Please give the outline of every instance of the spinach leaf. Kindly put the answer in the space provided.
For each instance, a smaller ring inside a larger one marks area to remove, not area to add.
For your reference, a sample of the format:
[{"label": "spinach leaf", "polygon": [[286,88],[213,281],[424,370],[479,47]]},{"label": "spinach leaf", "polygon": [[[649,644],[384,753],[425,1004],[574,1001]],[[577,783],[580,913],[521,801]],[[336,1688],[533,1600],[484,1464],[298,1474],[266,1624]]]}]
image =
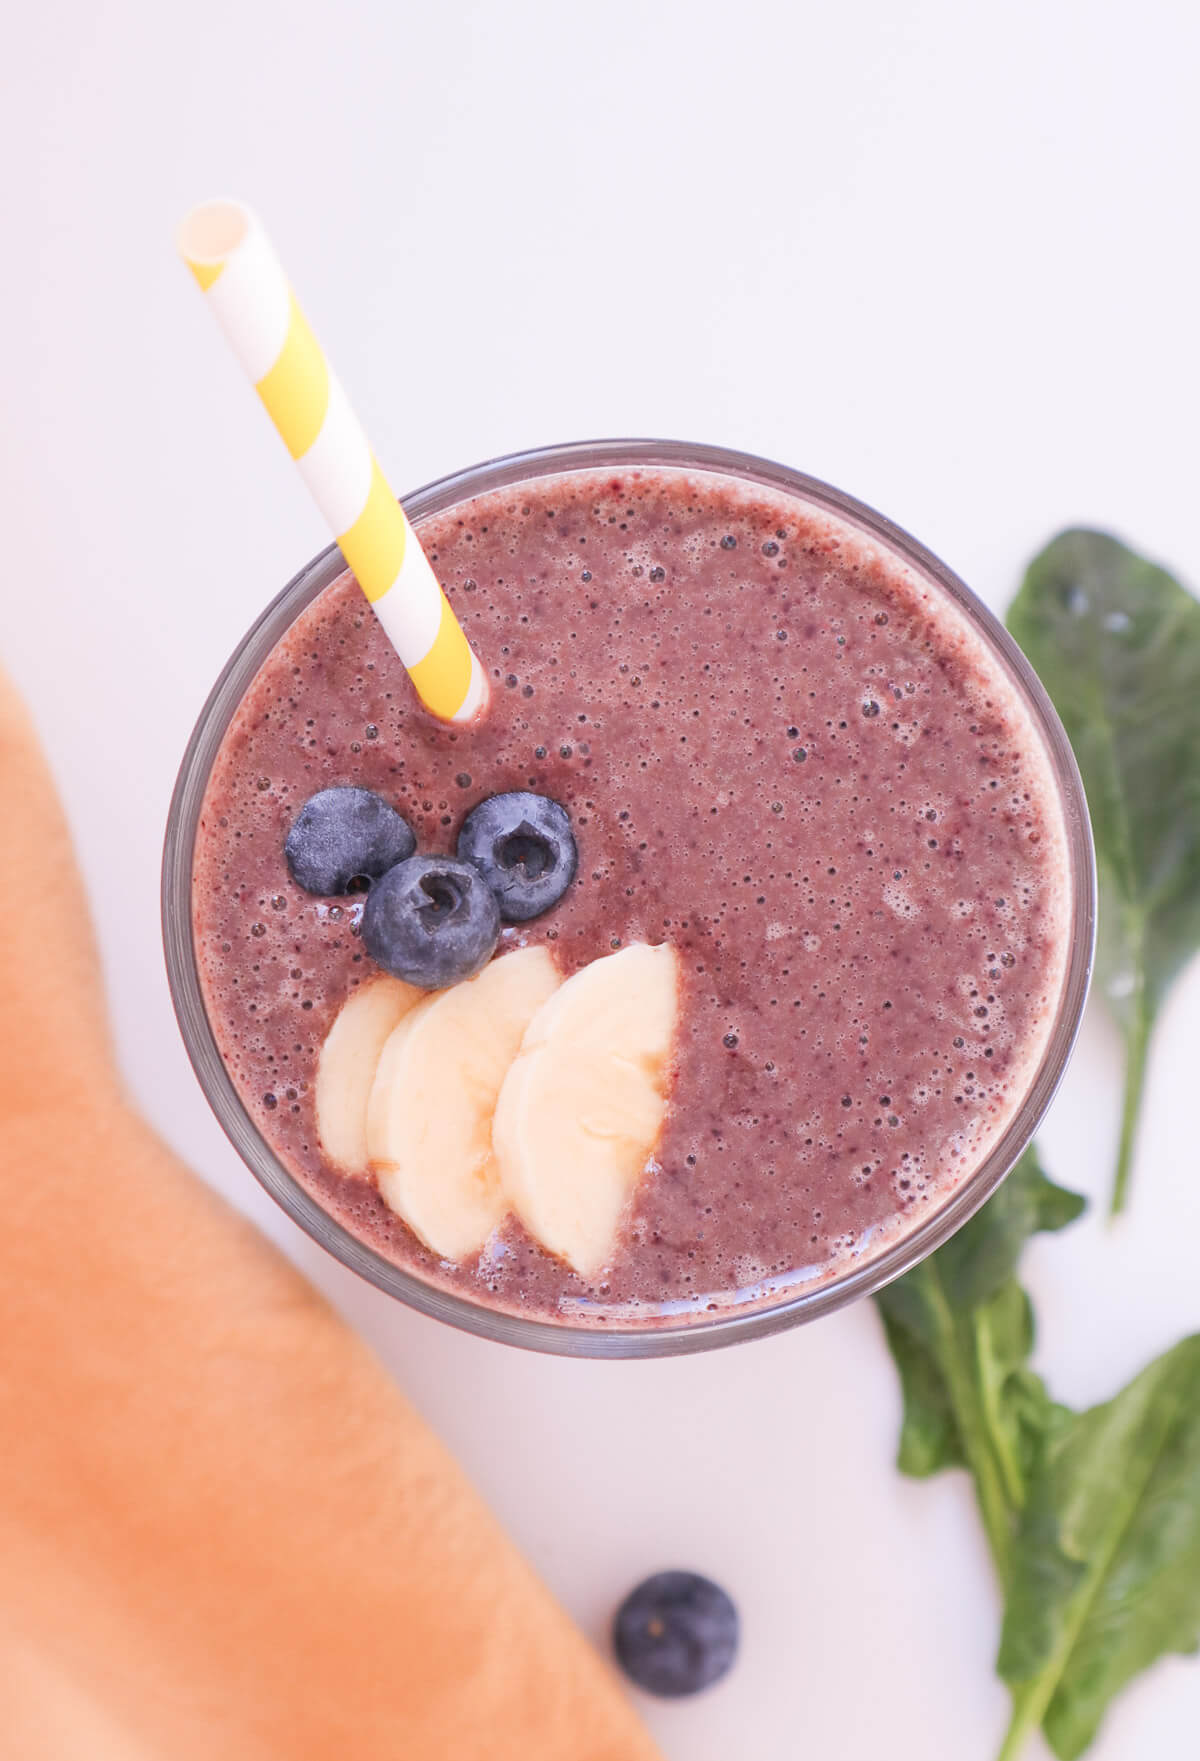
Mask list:
[{"label": "spinach leaf", "polygon": [[1167,1652],[1188,1652],[1200,1645],[1200,1336],[1195,1334],[1156,1360],[1110,1402],[1068,1419],[1047,1436],[1032,1475],[1013,1548],[998,1669],[1013,1693],[1013,1718],[999,1761],[1013,1761],[1028,1735],[1040,1724],[1061,1761],[1073,1761],[1090,1745],[1109,1702],[1132,1677]]},{"label": "spinach leaf", "polygon": [[1033,1317],[1028,1299],[1014,1273],[1024,1243],[1035,1231],[1060,1229],[1079,1215],[1085,1201],[1048,1181],[1031,1147],[988,1203],[945,1246],[875,1297],[902,1383],[904,1411],[898,1463],[902,1472],[922,1478],[950,1465],[964,1465],[971,1470],[990,1547],[1002,1580],[1007,1576],[1015,1514],[1024,1504],[1028,1476],[1043,1434],[1058,1422],[1058,1412],[1027,1363],[1033,1346]]},{"label": "spinach leaf", "polygon": [[1200,1648],[1200,1334],[1187,1339],[1150,1365],[1110,1402],[1078,1415],[1055,1403],[1029,1365],[1034,1329],[1029,1299],[1015,1276],[1020,1253],[1034,1231],[1061,1229],[1081,1212],[1084,1201],[1049,1182],[1031,1148],[987,1205],[944,1247],[876,1297],[900,1376],[905,1402],[899,1466],[920,1477],[955,1464],[969,1468],[1006,1604],[997,1670],[1010,1688],[1014,1710],[998,1761],[1014,1761],[1039,1726],[1062,1761],[1075,1761],[1091,1743],[1109,1704],[1131,1678],[1165,1654]]},{"label": "spinach leaf", "polygon": [[1114,1214],[1125,1202],[1151,1031],[1165,991],[1200,942],[1200,605],[1171,575],[1104,533],[1080,529],[1061,533],[1033,560],[1007,618],[1009,629],[1030,660],[1059,711],[1082,773],[1094,831],[1101,888],[1097,973],[1126,1041],[1126,1074],[1120,1143],[1112,1204]]}]

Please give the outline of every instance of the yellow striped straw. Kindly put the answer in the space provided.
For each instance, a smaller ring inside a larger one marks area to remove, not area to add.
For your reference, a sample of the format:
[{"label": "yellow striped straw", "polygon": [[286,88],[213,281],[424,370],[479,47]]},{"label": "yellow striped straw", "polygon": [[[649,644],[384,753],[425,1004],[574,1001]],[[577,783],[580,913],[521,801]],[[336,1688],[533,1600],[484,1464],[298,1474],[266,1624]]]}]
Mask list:
[{"label": "yellow striped straw", "polygon": [[282,267],[257,217],[241,203],[220,199],[199,204],[184,220],[177,236],[179,249],[337,540],[345,558],[405,666],[424,705],[443,721],[467,722],[487,706],[488,682],[400,505],[391,491],[343,390],[304,317]]}]

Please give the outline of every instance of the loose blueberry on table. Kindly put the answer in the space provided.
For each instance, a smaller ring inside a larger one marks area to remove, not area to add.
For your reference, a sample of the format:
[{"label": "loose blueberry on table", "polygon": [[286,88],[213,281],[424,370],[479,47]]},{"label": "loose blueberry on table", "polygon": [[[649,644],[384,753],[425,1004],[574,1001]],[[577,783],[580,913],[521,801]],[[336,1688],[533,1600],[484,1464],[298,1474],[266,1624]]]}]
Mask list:
[{"label": "loose blueberry on table", "polygon": [[619,1665],[636,1685],[661,1697],[681,1697],[693,1694],[721,1679],[731,1669],[738,1648],[739,1620],[736,1607],[726,1592],[711,1580],[693,1572],[667,1571],[652,1575],[631,1592],[617,1611],[614,1623],[614,1645]]}]

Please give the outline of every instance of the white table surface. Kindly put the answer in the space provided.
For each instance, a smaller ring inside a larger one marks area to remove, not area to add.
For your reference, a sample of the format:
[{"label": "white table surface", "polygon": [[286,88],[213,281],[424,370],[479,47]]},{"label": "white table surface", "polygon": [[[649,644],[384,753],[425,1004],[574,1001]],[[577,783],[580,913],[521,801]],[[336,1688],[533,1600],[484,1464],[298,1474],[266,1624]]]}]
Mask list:
[{"label": "white table surface", "polygon": [[[209,684],[256,609],[326,540],[319,519],[171,250],[171,227],[196,198],[234,192],[257,204],[399,490],[489,455],[550,441],[630,432],[721,442],[782,459],[841,485],[908,525],[1000,609],[1031,552],[1064,523],[1103,523],[1200,581],[1196,475],[1196,11],[1179,0],[1016,0],[1000,10],[949,0],[740,0],[383,4],[42,0],[8,20],[0,113],[4,391],[0,420],[7,557],[0,653],[30,697],[66,799],[94,902],[125,1074],[158,1128],[325,1289],[461,1457],[512,1533],[587,1631],[601,1638],[619,1595],[649,1570],[677,1564],[710,1571],[741,1603],[745,1652],[727,1683],[691,1704],[643,1706],[668,1758],[989,1761],[1005,1721],[1005,1696],[991,1674],[999,1609],[964,1477],[915,1486],[893,1472],[898,1392],[870,1305],[766,1342],[679,1362],[586,1365],[498,1349],[409,1314],[320,1254],[262,1195],[207,1113],[175,1030],[162,967],[156,899],[161,831],[178,758]],[[1096,1216],[1027,1256],[1041,1324],[1038,1361],[1064,1399],[1103,1399],[1153,1353],[1200,1323],[1200,1191],[1190,1110],[1200,977],[1195,966],[1174,994],[1155,1047],[1130,1220],[1111,1230]],[[1119,1059],[1113,1029],[1096,1007],[1041,1142],[1058,1178],[1102,1197],[1115,1137]],[[1124,1696],[1093,1752],[1097,1761],[1191,1754],[1200,1713],[1200,1667],[1171,1659]]]}]

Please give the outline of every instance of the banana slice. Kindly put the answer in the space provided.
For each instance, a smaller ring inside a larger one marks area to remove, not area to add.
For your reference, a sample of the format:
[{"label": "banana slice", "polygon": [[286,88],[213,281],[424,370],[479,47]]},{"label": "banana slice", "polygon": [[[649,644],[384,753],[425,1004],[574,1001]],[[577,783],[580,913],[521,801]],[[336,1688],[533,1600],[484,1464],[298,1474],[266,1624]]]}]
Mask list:
[{"label": "banana slice", "polygon": [[347,1173],[360,1174],[368,1172],[366,1121],[368,1099],[382,1047],[403,1016],[429,994],[390,976],[380,976],[352,993],[338,1013],[320,1050],[315,1083],[314,1098],[318,1134],[323,1152],[334,1165]]},{"label": "banana slice", "polygon": [[635,944],[598,960],[570,977],[533,1018],[500,1092],[493,1122],[493,1145],[505,1196],[532,1235],[548,1250],[588,1277],[610,1258],[624,1208],[651,1155],[663,1122],[678,1001],[677,963],[671,947]]},{"label": "banana slice", "polygon": [[429,997],[402,1019],[384,1046],[367,1109],[367,1145],[384,1200],[440,1258],[457,1261],[478,1252],[507,1209],[492,1155],[491,1126],[497,1095],[527,1026],[561,982],[549,952],[541,947],[517,951],[494,960],[476,977]]}]

